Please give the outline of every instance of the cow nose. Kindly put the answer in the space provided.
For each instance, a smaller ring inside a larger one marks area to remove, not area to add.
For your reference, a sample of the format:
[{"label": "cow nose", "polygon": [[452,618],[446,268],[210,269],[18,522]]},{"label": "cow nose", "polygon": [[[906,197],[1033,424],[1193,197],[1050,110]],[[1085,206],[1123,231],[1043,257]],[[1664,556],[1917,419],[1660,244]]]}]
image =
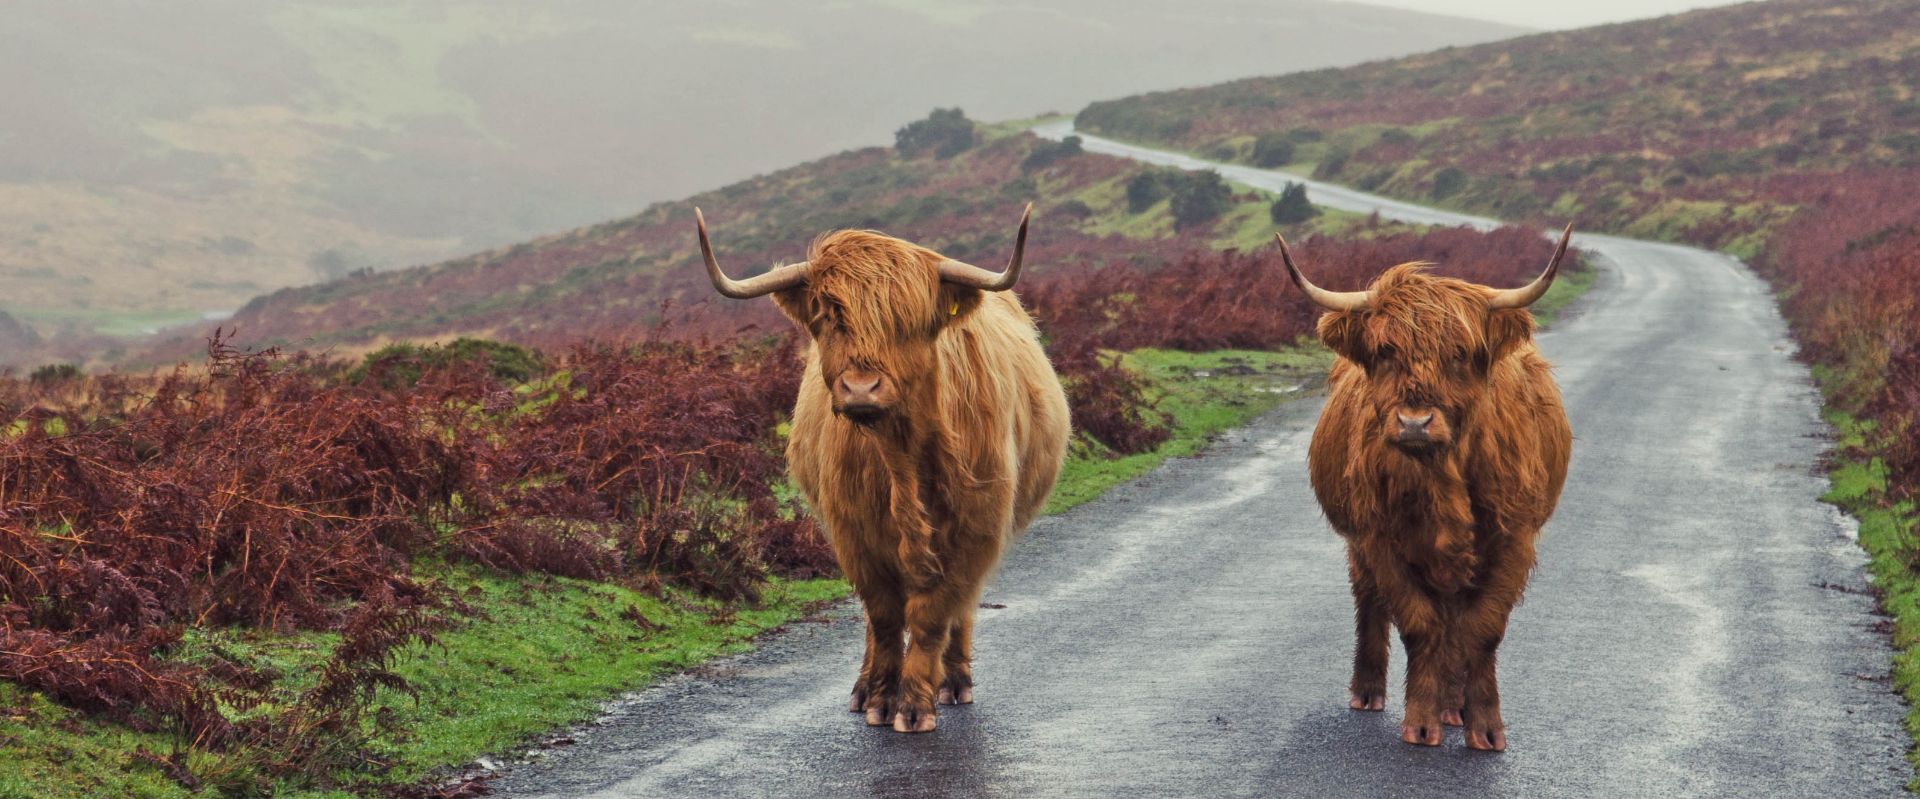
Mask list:
[{"label": "cow nose", "polygon": [[1433,412],[1429,412],[1422,414],[1395,413],[1400,426],[1399,435],[1402,439],[1423,440],[1428,437],[1428,427],[1433,419]]},{"label": "cow nose", "polygon": [[839,385],[842,402],[848,404],[871,404],[875,399],[875,395],[878,391],[881,381],[879,376],[848,376],[844,375],[840,378]]}]

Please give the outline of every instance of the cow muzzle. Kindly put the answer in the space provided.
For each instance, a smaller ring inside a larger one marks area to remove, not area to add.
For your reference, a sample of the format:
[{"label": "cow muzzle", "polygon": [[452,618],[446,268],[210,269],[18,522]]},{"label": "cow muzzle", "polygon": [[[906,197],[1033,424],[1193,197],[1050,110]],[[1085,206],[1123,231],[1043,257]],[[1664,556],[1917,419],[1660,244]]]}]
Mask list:
[{"label": "cow muzzle", "polygon": [[1435,408],[1411,409],[1402,408],[1394,412],[1391,419],[1392,427],[1389,437],[1390,442],[1401,449],[1416,452],[1425,451],[1445,445],[1450,439],[1450,432],[1445,418]]},{"label": "cow muzzle", "polygon": [[833,383],[833,409],[836,414],[861,425],[870,425],[885,417],[895,404],[897,397],[892,381],[880,374],[848,370],[840,375]]}]

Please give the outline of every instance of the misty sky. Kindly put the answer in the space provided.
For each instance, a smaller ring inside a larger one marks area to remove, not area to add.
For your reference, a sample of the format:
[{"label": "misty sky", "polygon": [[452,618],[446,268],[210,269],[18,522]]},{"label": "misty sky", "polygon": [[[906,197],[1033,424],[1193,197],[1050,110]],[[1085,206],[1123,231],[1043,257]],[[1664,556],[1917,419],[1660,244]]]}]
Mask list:
[{"label": "misty sky", "polygon": [[1530,0],[1365,0],[1371,4],[1462,16],[1549,30],[1565,29],[1665,15],[1700,8],[1733,4],[1734,0],[1607,0],[1603,2],[1580,0],[1574,2]]}]

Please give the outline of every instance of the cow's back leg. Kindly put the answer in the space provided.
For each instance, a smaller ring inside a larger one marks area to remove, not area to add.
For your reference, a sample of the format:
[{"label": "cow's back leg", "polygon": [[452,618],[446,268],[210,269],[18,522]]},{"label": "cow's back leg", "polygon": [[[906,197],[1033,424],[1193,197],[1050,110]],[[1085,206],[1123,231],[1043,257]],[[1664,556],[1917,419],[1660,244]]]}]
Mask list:
[{"label": "cow's back leg", "polygon": [[1387,693],[1386,684],[1389,655],[1391,613],[1372,576],[1364,570],[1350,546],[1349,551],[1350,581],[1355,604],[1356,641],[1349,704],[1355,710],[1384,711]]},{"label": "cow's back leg", "polygon": [[850,697],[849,712],[861,713],[865,711],[868,697],[875,693],[876,681],[876,673],[873,665],[876,642],[873,625],[870,616],[865,621],[865,640],[861,665]]},{"label": "cow's back leg", "polygon": [[974,618],[973,602],[959,609],[959,617],[950,625],[950,635],[943,658],[944,675],[936,699],[939,704],[948,705],[972,704],[973,700],[973,682],[970,663],[972,630]]},{"label": "cow's back leg", "polygon": [[903,635],[905,628],[904,598],[895,584],[882,580],[869,580],[855,585],[867,614],[867,644],[861,673],[857,679],[850,705],[855,711],[864,711],[866,723],[873,726],[881,726],[893,723],[898,707],[903,654]]},{"label": "cow's back leg", "polygon": [[1442,725],[1456,727],[1464,726],[1463,716],[1465,685],[1465,671],[1463,667],[1454,669],[1454,673],[1450,676],[1447,690],[1443,694],[1440,717]]}]

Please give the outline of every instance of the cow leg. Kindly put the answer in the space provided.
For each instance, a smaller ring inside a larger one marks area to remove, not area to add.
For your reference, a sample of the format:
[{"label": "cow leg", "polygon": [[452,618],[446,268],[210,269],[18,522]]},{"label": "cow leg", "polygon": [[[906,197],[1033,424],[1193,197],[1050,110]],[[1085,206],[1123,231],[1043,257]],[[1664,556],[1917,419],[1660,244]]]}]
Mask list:
[{"label": "cow leg", "polygon": [[937,695],[937,703],[944,705],[973,704],[973,682],[970,665],[972,629],[974,617],[970,607],[962,609],[959,617],[950,626],[950,638],[943,657],[944,676]]},{"label": "cow leg", "polygon": [[1406,743],[1434,746],[1441,745],[1443,735],[1440,717],[1441,703],[1459,663],[1451,654],[1451,643],[1444,609],[1410,573],[1405,563],[1395,558],[1384,558],[1369,564],[1381,596],[1386,599],[1408,656],[1405,708],[1402,724],[1402,738]]},{"label": "cow leg", "polygon": [[861,676],[854,689],[854,699],[860,703],[858,710],[864,710],[866,723],[871,726],[883,726],[893,723],[898,710],[899,694],[903,655],[904,605],[897,591],[884,588],[861,586],[859,591],[867,612],[867,648]]},{"label": "cow leg", "polygon": [[870,617],[865,624],[865,639],[861,664],[849,702],[849,712],[864,713],[867,700],[874,692],[872,687],[875,677],[873,661],[876,644],[873,626]]},{"label": "cow leg", "polygon": [[1443,725],[1453,727],[1460,727],[1464,724],[1462,715],[1465,687],[1463,670],[1456,669],[1454,674],[1450,676],[1441,704],[1440,718]]},{"label": "cow leg", "polygon": [[1465,678],[1465,658],[1460,649],[1460,637],[1457,633],[1467,602],[1457,595],[1441,597],[1438,602],[1452,657],[1452,666],[1445,672],[1439,702],[1439,718],[1444,726],[1463,727],[1462,711],[1464,706]]},{"label": "cow leg", "polygon": [[1349,707],[1354,710],[1381,711],[1385,708],[1391,613],[1371,575],[1362,570],[1351,551],[1349,555],[1351,587],[1355,603],[1356,641]]},{"label": "cow leg", "polygon": [[1505,633],[1512,608],[1521,599],[1527,574],[1531,567],[1531,552],[1526,552],[1526,565],[1510,569],[1493,570],[1481,593],[1462,615],[1459,626],[1465,663],[1465,700],[1464,711],[1467,745],[1475,749],[1504,752],[1507,746],[1496,673],[1496,655]]},{"label": "cow leg", "polygon": [[902,668],[894,731],[908,733],[933,731],[936,725],[936,686],[943,682],[946,653],[959,606],[965,600],[947,587],[952,583],[941,583],[926,591],[909,595],[906,602],[906,616],[908,639],[906,654]]},{"label": "cow leg", "polygon": [[1453,662],[1445,629],[1440,624],[1410,629],[1403,627],[1400,638],[1408,653],[1408,673],[1405,698],[1405,713],[1402,724],[1402,740],[1407,743],[1438,747],[1442,741],[1441,704]]}]

